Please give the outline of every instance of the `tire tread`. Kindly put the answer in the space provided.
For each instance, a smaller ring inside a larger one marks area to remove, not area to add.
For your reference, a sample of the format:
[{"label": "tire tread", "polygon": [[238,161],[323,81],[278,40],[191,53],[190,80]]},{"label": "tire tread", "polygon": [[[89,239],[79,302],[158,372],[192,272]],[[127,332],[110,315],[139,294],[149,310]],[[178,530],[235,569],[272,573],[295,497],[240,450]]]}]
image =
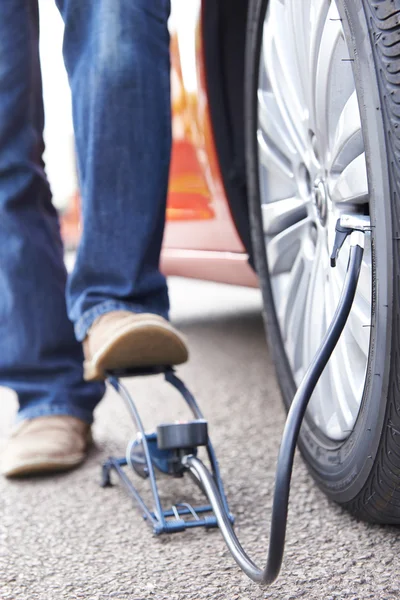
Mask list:
[{"label": "tire tread", "polygon": [[350,502],[343,505],[359,518],[375,523],[400,524],[400,379],[397,374],[397,368],[399,364],[400,335],[400,208],[398,200],[400,193],[400,0],[363,0],[366,14],[370,27],[370,35],[373,46],[380,90],[383,117],[386,133],[389,168],[391,179],[391,201],[393,221],[393,273],[398,274],[394,278],[393,305],[394,316],[393,321],[391,371],[389,381],[387,409],[379,447],[372,470],[362,491]]}]

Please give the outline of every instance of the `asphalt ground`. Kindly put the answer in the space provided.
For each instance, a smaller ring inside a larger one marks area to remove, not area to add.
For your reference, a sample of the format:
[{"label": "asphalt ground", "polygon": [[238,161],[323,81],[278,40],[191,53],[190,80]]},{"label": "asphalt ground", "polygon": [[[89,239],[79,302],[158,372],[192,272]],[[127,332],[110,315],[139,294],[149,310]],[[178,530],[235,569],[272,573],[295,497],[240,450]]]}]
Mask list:
[{"label": "asphalt ground", "polygon": [[[391,599],[400,597],[399,535],[397,529],[373,526],[358,522],[326,498],[314,484],[299,456],[296,460],[292,488],[285,558],[280,579],[270,588],[260,589],[242,575],[226,549],[218,531],[195,530],[155,539],[120,485],[105,490],[99,488],[100,463],[110,454],[124,454],[126,444],[132,433],[132,425],[122,402],[111,389],[97,410],[94,429],[95,445],[83,467],[69,474],[11,482],[0,480],[0,599],[53,600],[73,599],[156,600],[210,599],[245,600],[264,598],[283,599]],[[245,547],[258,563],[265,562],[276,456],[284,419],[280,395],[265,342],[261,316],[261,303],[258,291],[174,278],[171,282],[172,318],[189,338],[192,359],[178,371],[195,394],[210,424],[210,431],[219,459],[231,508],[236,517],[236,530]],[[128,381],[147,427],[188,415],[176,393],[158,378]],[[200,500],[190,481],[162,480],[160,486],[166,506],[186,495],[191,501]],[[3,444],[17,404],[11,392],[2,390],[0,439]],[[139,488],[145,492],[147,482],[139,480]]]}]

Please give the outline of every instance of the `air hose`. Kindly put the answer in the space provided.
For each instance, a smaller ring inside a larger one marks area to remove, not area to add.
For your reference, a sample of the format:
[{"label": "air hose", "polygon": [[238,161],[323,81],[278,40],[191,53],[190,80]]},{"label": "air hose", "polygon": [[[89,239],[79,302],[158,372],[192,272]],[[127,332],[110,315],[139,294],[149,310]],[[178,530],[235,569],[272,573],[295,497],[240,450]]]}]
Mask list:
[{"label": "air hose", "polygon": [[262,585],[269,585],[278,577],[283,559],[287,520],[290,485],[295,451],[302,422],[310,399],[319,379],[329,360],[342,333],[353,304],[358,282],[364,250],[364,232],[370,230],[369,217],[345,216],[337,222],[335,243],[330,264],[335,267],[339,251],[346,237],[350,234],[350,252],[347,270],[341,296],[331,324],[292,401],[285,425],[277,462],[267,563],[264,568],[258,567],[249,557],[241,545],[234,531],[214,478],[200,459],[193,455],[183,456],[182,463],[200,482],[213,508],[221,532],[229,550],[239,566],[250,579]]}]

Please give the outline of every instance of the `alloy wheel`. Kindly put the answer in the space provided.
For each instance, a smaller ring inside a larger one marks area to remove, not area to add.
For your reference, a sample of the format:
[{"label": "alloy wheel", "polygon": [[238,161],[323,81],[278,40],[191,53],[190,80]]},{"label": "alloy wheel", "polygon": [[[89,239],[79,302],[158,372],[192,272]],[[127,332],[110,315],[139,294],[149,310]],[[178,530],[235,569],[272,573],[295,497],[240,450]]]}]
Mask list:
[{"label": "alloy wheel", "polygon": [[[282,339],[295,383],[299,383],[317,350],[331,320],[341,292],[347,265],[348,245],[343,246],[336,269],[330,267],[329,255],[332,248],[336,222],[341,214],[369,214],[367,169],[359,105],[352,67],[352,58],[346,43],[341,20],[335,2],[326,0],[293,0],[283,3],[278,0],[270,0],[265,19],[258,85],[258,128],[257,132],[260,190],[267,257],[274,302]],[[307,415],[328,438],[335,441],[344,440],[353,429],[362,399],[369,353],[372,293],[372,260],[370,240],[367,239],[359,285],[352,311],[343,335],[311,399]]]}]

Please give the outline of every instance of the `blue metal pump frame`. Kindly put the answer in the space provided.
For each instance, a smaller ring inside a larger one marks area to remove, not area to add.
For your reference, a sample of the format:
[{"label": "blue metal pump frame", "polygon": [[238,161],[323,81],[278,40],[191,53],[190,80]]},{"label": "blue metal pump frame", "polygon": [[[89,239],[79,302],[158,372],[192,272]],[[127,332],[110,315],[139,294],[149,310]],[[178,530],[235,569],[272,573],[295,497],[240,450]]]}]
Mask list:
[{"label": "blue metal pump frame", "polygon": [[[111,486],[111,471],[115,471],[130,496],[138,505],[143,514],[143,517],[152,528],[154,534],[172,533],[183,531],[189,528],[202,527],[211,528],[219,526],[210,504],[194,507],[185,502],[176,502],[171,509],[165,510],[162,505],[158,491],[155,468],[153,463],[151,438],[151,434],[146,434],[136,406],[131,395],[125,386],[121,382],[119,378],[163,374],[166,381],[178,391],[187,403],[195,419],[205,419],[194,397],[185,385],[182,380],[177,377],[171,366],[116,371],[107,374],[108,381],[123,399],[131,414],[141,441],[143,445],[144,456],[154,504],[153,511],[148,507],[139,492],[125,472],[124,467],[128,465],[127,457],[119,458],[111,457],[102,465],[102,487]],[[209,437],[206,448],[211,468],[211,473],[218,490],[225,512],[229,517],[230,522],[234,524],[234,519],[229,509],[215,452]],[[203,487],[197,477],[191,476],[194,481],[203,492]],[[182,518],[190,515],[194,518]]]}]

